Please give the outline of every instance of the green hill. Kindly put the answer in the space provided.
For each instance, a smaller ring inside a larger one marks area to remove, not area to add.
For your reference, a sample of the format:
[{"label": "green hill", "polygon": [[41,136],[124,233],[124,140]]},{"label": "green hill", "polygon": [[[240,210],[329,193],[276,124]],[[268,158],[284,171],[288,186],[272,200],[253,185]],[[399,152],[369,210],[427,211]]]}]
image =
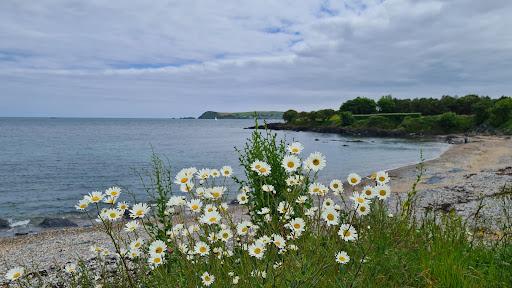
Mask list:
[{"label": "green hill", "polygon": [[214,118],[221,119],[252,119],[256,117],[260,119],[282,119],[283,112],[277,111],[262,111],[240,112],[223,112],[207,111],[197,118],[199,119],[216,119]]}]

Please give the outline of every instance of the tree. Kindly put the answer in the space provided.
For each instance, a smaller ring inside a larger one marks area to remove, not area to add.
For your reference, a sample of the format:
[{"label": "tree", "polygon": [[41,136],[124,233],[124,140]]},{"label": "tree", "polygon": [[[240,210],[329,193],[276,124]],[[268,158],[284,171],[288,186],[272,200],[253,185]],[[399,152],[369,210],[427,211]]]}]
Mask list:
[{"label": "tree", "polygon": [[355,118],[353,117],[352,113],[347,111],[342,111],[344,112],[340,112],[341,125],[344,126],[348,126],[354,123],[355,122]]},{"label": "tree", "polygon": [[287,111],[283,113],[283,120],[288,123],[290,123],[294,122],[297,118],[299,114],[297,111],[293,110],[287,110]]},{"label": "tree", "polygon": [[381,113],[395,113],[396,111],[396,107],[395,102],[391,95],[384,95],[386,96],[382,96],[378,101],[377,104]]},{"label": "tree", "polygon": [[351,112],[354,114],[369,114],[376,113],[377,111],[377,106],[376,102],[372,99],[371,99],[364,97],[358,97],[352,100],[349,100],[343,103],[340,108],[340,112],[347,111]]},{"label": "tree", "polygon": [[490,99],[490,97],[482,97],[477,103],[473,103],[471,107],[472,112],[475,116],[475,122],[477,125],[481,124],[485,122],[489,119],[490,115],[490,111],[493,106],[493,100]]},{"label": "tree", "polygon": [[498,100],[490,110],[490,117],[489,119],[492,126],[498,127],[504,124],[508,121],[512,119],[512,98],[500,98],[502,99]]}]

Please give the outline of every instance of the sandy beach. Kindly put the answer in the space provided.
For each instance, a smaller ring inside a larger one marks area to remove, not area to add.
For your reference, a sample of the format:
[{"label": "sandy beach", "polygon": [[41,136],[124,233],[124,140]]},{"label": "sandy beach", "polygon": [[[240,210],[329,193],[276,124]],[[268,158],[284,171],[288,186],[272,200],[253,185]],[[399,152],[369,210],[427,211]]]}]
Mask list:
[{"label": "sandy beach", "polygon": [[[424,163],[425,171],[422,180],[418,186],[418,199],[417,206],[418,210],[431,209],[438,211],[448,211],[452,210],[467,218],[471,216],[482,201],[485,205],[481,212],[483,220],[493,222],[490,227],[498,227],[497,221],[500,214],[501,188],[506,185],[512,185],[512,140],[508,137],[475,136],[470,138],[469,143],[453,145],[438,158]],[[73,228],[45,231],[34,235],[0,238],[0,275],[4,274],[8,267],[19,265],[38,267],[38,271],[52,271],[68,262],[75,262],[78,258],[87,259],[93,256],[89,251],[89,247],[94,244],[110,247],[107,236],[89,226],[88,228]],[[417,174],[416,165],[411,165],[390,171],[395,200],[409,190]]]}]

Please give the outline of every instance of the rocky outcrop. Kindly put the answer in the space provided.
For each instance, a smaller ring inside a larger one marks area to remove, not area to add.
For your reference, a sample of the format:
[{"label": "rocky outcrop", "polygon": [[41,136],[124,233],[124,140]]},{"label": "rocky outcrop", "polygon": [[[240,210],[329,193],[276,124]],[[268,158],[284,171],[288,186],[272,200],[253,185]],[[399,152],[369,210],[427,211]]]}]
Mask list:
[{"label": "rocky outcrop", "polygon": [[10,227],[10,225],[8,221],[4,219],[1,219],[0,217],[0,229],[9,229]]},{"label": "rocky outcrop", "polygon": [[44,228],[53,228],[72,227],[77,227],[78,225],[72,221],[68,219],[62,218],[46,218],[37,226]]}]

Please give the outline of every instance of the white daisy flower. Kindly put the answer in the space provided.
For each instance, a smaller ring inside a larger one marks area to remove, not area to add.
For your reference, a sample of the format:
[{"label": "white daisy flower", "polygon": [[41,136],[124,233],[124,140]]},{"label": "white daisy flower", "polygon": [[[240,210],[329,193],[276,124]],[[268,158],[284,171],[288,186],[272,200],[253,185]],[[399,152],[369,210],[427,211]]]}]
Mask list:
[{"label": "white daisy flower", "polygon": [[88,208],[89,204],[90,203],[88,199],[81,199],[75,207],[77,210],[85,211],[84,210]]},{"label": "white daisy flower", "polygon": [[250,245],[249,245],[248,249],[249,255],[258,259],[262,259],[266,250],[265,244],[260,241],[256,241],[256,242]]},{"label": "white daisy flower", "polygon": [[375,189],[375,193],[380,200],[385,200],[389,197],[391,190],[389,186],[384,184],[379,184],[373,189]]},{"label": "white daisy flower", "polygon": [[189,184],[191,181],[194,175],[197,171],[196,169],[191,167],[192,168],[185,168],[178,172],[176,176],[175,175],[175,179],[174,183],[180,185]]},{"label": "white daisy flower", "polygon": [[306,196],[299,196],[296,200],[295,202],[298,204],[304,204],[308,199],[308,197]]},{"label": "white daisy flower", "polygon": [[348,183],[353,186],[357,185],[361,182],[361,178],[358,174],[354,173],[350,173],[347,178]]},{"label": "white daisy flower", "polygon": [[183,196],[173,196],[168,200],[169,201],[165,204],[170,207],[177,206],[182,206],[186,205],[186,198]]},{"label": "white daisy flower", "polygon": [[330,198],[326,198],[323,202],[322,205],[322,209],[333,208],[335,206],[335,202]]},{"label": "white daisy flower", "polygon": [[124,230],[127,232],[133,232],[137,230],[140,226],[138,222],[139,221],[133,220],[126,223],[125,226]]},{"label": "white daisy flower", "polygon": [[103,200],[104,196],[102,193],[103,192],[95,191],[91,193],[90,193],[86,196],[83,198],[86,199],[91,203],[98,203]]},{"label": "white daisy flower", "polygon": [[210,169],[204,168],[202,169],[201,169],[196,173],[196,177],[200,180],[205,180],[209,178],[210,176]]},{"label": "white daisy flower", "polygon": [[265,215],[269,213],[270,213],[270,209],[267,207],[262,207],[264,208],[260,209],[260,211],[257,211],[257,214],[260,215]]},{"label": "white daisy flower", "polygon": [[123,201],[124,202],[119,202],[117,206],[118,209],[124,213],[124,211],[126,211],[129,207],[128,203]]},{"label": "white daisy flower", "polygon": [[133,259],[140,257],[140,256],[142,252],[138,249],[133,249],[135,250],[129,250],[128,254],[128,258]]},{"label": "white daisy flower", "polygon": [[250,228],[252,225],[253,224],[249,221],[243,221],[237,224],[237,234],[241,236],[247,235],[249,232]]},{"label": "white daisy flower", "polygon": [[212,199],[217,200],[221,199],[224,193],[227,189],[226,187],[220,186],[217,186],[207,189],[207,195]]},{"label": "white daisy flower", "polygon": [[181,184],[180,187],[180,191],[183,192],[187,193],[192,192],[194,187],[194,183],[187,183],[185,184]]},{"label": "white daisy flower", "polygon": [[155,268],[163,264],[163,258],[162,254],[151,254],[149,258],[148,257],[148,262],[152,268]]},{"label": "white daisy flower", "polygon": [[272,237],[272,241],[275,246],[280,249],[281,249],[285,248],[286,244],[286,240],[280,235],[276,234],[273,234]]},{"label": "white daisy flower", "polygon": [[262,185],[262,190],[265,192],[271,193],[275,194],[276,192],[274,186],[272,185],[264,184],[266,185]]},{"label": "white daisy flower", "polygon": [[199,199],[191,199],[187,204],[187,205],[192,212],[197,213],[201,212],[201,209],[203,204],[201,200]]},{"label": "white daisy flower", "polygon": [[255,160],[251,165],[251,170],[255,171],[258,175],[262,176],[266,176],[270,175],[271,171],[271,166],[266,163],[259,160]]},{"label": "white daisy flower", "polygon": [[388,183],[390,179],[388,173],[384,171],[380,171],[376,173],[376,181],[380,184],[384,184]]},{"label": "white daisy flower", "polygon": [[290,230],[298,235],[300,235],[304,230],[305,232],[305,221],[301,218],[297,218],[293,219],[287,224]]},{"label": "white daisy flower", "polygon": [[354,207],[356,208],[361,205],[369,205],[371,202],[372,201],[364,197],[364,194],[360,194],[356,192],[355,192],[352,194],[354,195],[349,198],[354,201]]},{"label": "white daisy flower", "polygon": [[292,155],[288,155],[284,157],[282,161],[282,166],[285,170],[286,172],[291,173],[297,170],[300,165],[300,159],[296,156]]},{"label": "white daisy flower", "polygon": [[338,234],[343,240],[348,241],[353,241],[357,240],[358,236],[356,229],[352,226],[348,224],[342,224],[339,229]]},{"label": "white daisy flower", "polygon": [[319,152],[314,152],[309,155],[304,162],[304,164],[305,168],[311,170],[315,172],[322,170],[326,165],[326,160],[324,155],[323,155]]},{"label": "white daisy flower", "polygon": [[293,208],[288,202],[284,201],[281,201],[278,206],[278,211],[280,214],[289,215],[293,215],[294,211],[293,212]]},{"label": "white daisy flower", "polygon": [[133,250],[137,250],[141,248],[144,243],[144,240],[141,238],[139,238],[135,240],[130,243],[130,249]]},{"label": "white daisy flower", "polygon": [[195,246],[194,249],[195,254],[197,254],[201,256],[205,256],[209,254],[210,250],[210,248],[205,242],[199,241],[198,241]]},{"label": "white daisy flower", "polygon": [[208,204],[204,206],[204,211],[205,213],[210,212],[216,211],[218,210],[217,207],[212,204]]},{"label": "white daisy flower", "polygon": [[357,207],[356,210],[359,216],[361,216],[368,215],[370,212],[370,206],[367,204],[362,204]]},{"label": "white daisy flower", "polygon": [[332,208],[328,208],[323,211],[321,216],[326,222],[328,226],[336,225],[338,224],[339,214],[335,209],[331,207]]},{"label": "white daisy flower", "polygon": [[24,275],[25,269],[22,267],[16,267],[9,269],[5,275],[5,279],[11,281],[15,281],[22,277]]},{"label": "white daisy flower", "polygon": [[208,212],[203,215],[200,220],[201,223],[211,225],[220,223],[220,222],[222,218],[218,211],[211,211],[213,212]]},{"label": "white daisy flower", "polygon": [[214,275],[210,275],[208,272],[204,272],[201,276],[201,278],[203,285],[208,286],[210,286],[215,280],[215,279]]},{"label": "white daisy flower", "polygon": [[330,182],[329,187],[336,195],[337,195],[343,192],[344,191],[343,186],[343,184],[341,180],[337,179],[334,179]]},{"label": "white daisy flower", "polygon": [[130,211],[130,217],[134,219],[138,218],[142,218],[149,212],[150,208],[146,203],[138,203],[134,205]]},{"label": "white daisy flower", "polygon": [[73,263],[69,263],[64,266],[64,271],[69,274],[73,274],[77,272],[76,267],[77,266]]},{"label": "white daisy flower", "polygon": [[376,195],[374,188],[374,187],[368,185],[364,187],[362,192],[362,196],[368,199],[373,199]]},{"label": "white daisy flower", "polygon": [[105,192],[105,194],[114,198],[116,198],[120,196],[121,192],[121,188],[114,186],[115,187],[108,188]]},{"label": "white daisy flower", "polygon": [[210,172],[210,176],[213,178],[219,177],[221,174],[219,170],[217,169],[211,169]]},{"label": "white daisy flower", "polygon": [[220,241],[226,242],[233,237],[231,230],[227,229],[223,229],[218,232],[218,238],[222,240]]},{"label": "white daisy flower", "polygon": [[118,220],[122,217],[123,213],[117,209],[107,209],[103,214],[103,218],[107,220],[114,221]]},{"label": "white daisy flower", "polygon": [[243,186],[242,188],[241,186],[240,192],[245,193],[249,193],[251,190],[252,189],[248,186]]},{"label": "white daisy flower", "polygon": [[297,142],[292,142],[287,148],[287,151],[288,149],[289,153],[294,154],[296,155],[301,153],[304,148],[304,147],[301,143]]},{"label": "white daisy flower", "polygon": [[248,202],[248,197],[246,193],[241,193],[237,195],[237,199],[239,204],[244,205],[242,204],[247,204]]},{"label": "white daisy flower", "polygon": [[159,255],[164,254],[167,249],[167,246],[164,242],[160,240],[156,240],[151,243],[149,247],[149,253]]},{"label": "white daisy flower", "polygon": [[324,185],[320,183],[313,183],[309,185],[308,192],[312,195],[320,196],[324,196],[328,191],[328,188]]},{"label": "white daisy flower", "polygon": [[233,175],[233,170],[231,166],[223,166],[220,170],[220,171],[222,175],[222,176],[227,177],[231,177],[232,173]]},{"label": "white daisy flower", "polygon": [[348,255],[345,251],[341,251],[336,254],[336,262],[341,264],[345,264],[349,262],[350,261],[350,257]]}]

